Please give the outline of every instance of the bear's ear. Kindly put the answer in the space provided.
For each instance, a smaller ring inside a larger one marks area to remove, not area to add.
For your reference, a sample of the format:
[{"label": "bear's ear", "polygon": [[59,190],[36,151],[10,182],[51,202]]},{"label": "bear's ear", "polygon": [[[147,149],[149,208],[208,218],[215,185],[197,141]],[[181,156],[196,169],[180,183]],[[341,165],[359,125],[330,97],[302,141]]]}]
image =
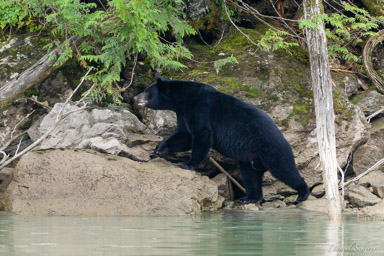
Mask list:
[{"label": "bear's ear", "polygon": [[157,83],[161,82],[165,80],[166,79],[162,78],[160,74],[156,72],[155,75],[155,79]]}]

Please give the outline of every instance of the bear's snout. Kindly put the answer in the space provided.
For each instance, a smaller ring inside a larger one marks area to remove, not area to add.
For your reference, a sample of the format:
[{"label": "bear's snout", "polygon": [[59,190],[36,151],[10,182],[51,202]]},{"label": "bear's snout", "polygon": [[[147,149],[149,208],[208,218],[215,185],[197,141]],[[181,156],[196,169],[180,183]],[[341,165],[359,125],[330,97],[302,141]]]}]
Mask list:
[{"label": "bear's snout", "polygon": [[145,98],[145,94],[143,93],[141,93],[137,95],[134,98],[135,102],[139,105],[137,106],[146,106],[148,102]]}]

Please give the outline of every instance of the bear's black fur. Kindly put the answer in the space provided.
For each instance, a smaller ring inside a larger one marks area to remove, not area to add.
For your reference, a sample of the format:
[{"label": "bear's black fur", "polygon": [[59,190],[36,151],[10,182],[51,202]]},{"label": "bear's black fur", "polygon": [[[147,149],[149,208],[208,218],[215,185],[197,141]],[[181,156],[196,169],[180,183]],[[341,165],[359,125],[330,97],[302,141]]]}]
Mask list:
[{"label": "bear's black fur", "polygon": [[270,117],[263,111],[230,95],[223,94],[211,86],[201,83],[186,81],[166,80],[156,73],[156,82],[147,87],[143,93],[134,97],[139,106],[144,106],[157,110],[171,110],[177,113],[177,132],[163,141],[150,156],[155,157],[170,153],[186,151],[192,149],[191,160],[187,163],[179,163],[180,168],[194,170],[207,155],[210,147],[227,157],[237,160],[239,163],[244,185],[247,193],[246,197],[238,199],[238,203],[254,203],[262,199],[262,180],[264,172],[268,169],[274,177],[296,190],[299,194],[297,202],[306,200],[309,194],[308,186],[297,170],[291,147]]}]

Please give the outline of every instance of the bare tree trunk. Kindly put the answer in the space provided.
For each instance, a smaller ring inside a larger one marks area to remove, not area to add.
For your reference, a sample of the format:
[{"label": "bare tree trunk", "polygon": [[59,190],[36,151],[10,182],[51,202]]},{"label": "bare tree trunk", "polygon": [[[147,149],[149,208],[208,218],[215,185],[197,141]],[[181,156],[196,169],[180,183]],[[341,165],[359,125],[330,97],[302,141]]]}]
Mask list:
[{"label": "bare tree trunk", "polygon": [[[15,78],[0,88],[0,110],[1,110],[8,105],[21,94],[30,88],[41,82],[45,79],[55,70],[61,66],[53,66],[57,58],[62,52],[64,48],[64,42],[63,44],[44,56],[39,60],[32,66],[27,69]],[[77,41],[77,37],[72,37],[69,39],[69,44],[71,45]],[[54,55],[56,58],[52,58]]]},{"label": "bare tree trunk", "polygon": [[338,187],[338,179],[337,175],[338,171],[338,165],[336,155],[336,146],[332,89],[332,81],[329,68],[327,44],[323,21],[318,17],[322,12],[323,8],[321,0],[304,0],[304,18],[311,19],[318,24],[318,29],[312,29],[306,26],[306,36],[310,59],[312,83],[314,98],[316,117],[317,136],[321,167],[322,167],[324,184],[328,203],[328,212],[330,220],[341,220],[341,202]]}]

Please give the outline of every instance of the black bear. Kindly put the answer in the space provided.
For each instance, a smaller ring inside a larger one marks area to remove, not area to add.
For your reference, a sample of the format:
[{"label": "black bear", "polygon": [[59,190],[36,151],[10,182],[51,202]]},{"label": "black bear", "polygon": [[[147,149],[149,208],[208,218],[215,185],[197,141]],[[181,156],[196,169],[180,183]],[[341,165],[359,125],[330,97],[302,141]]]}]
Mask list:
[{"label": "black bear", "polygon": [[225,156],[238,161],[247,195],[237,200],[241,204],[255,203],[262,199],[262,181],[264,173],[269,170],[274,177],[283,182],[298,192],[297,202],[306,200],[309,194],[308,186],[297,170],[291,147],[273,121],[265,112],[232,96],[225,94],[206,84],[188,81],[166,80],[156,73],[155,77],[156,82],[152,84],[134,98],[137,104],[156,110],[173,110],[177,116],[177,130],[173,135],[163,141],[151,155],[151,157],[157,157],[166,154],[187,151],[192,149],[191,157],[189,163],[179,163],[180,168],[194,170],[207,155],[211,147]]}]

